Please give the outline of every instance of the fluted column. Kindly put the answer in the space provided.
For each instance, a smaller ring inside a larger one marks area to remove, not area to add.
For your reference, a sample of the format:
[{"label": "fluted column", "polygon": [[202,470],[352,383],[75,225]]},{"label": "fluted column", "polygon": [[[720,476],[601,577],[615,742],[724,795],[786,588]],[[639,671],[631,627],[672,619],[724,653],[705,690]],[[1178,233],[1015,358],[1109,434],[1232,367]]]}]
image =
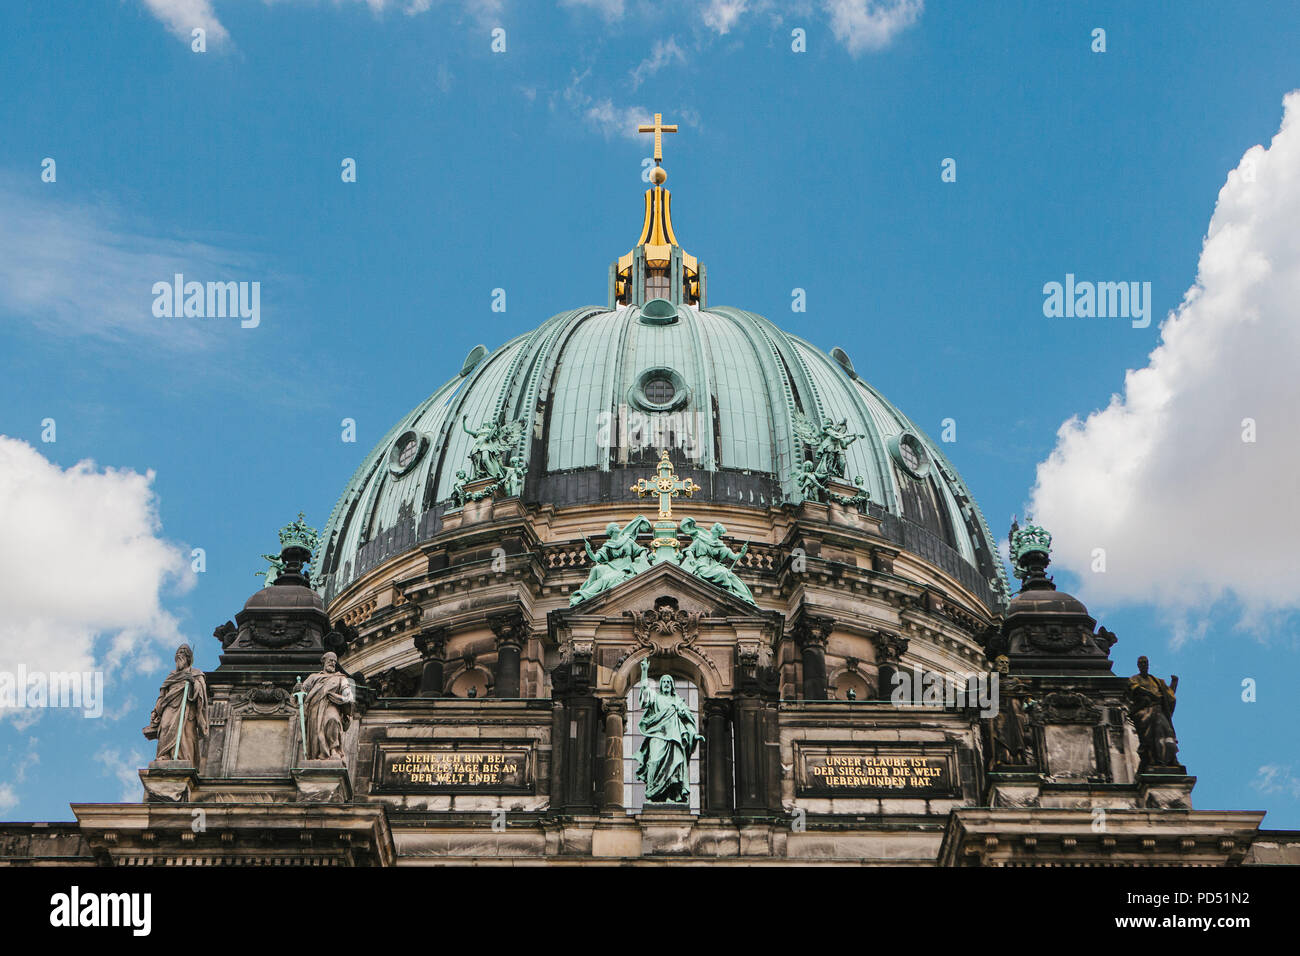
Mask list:
[{"label": "fluted column", "polygon": [[604,701],[605,752],[603,770],[602,809],[607,812],[624,810],[623,753],[623,740],[626,705],[625,701],[612,699]]}]

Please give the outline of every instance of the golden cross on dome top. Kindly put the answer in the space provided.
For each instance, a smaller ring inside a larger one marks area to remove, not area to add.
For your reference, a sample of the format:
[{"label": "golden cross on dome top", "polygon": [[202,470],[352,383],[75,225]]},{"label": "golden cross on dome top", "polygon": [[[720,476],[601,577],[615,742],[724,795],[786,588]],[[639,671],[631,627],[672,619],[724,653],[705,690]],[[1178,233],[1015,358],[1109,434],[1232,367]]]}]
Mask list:
[{"label": "golden cross on dome top", "polygon": [[662,133],[674,133],[678,131],[678,127],[675,123],[666,125],[662,123],[662,113],[655,113],[653,125],[638,125],[638,133],[654,133],[654,159],[656,166],[660,165],[662,158]]},{"label": "golden cross on dome top", "polygon": [[663,450],[657,469],[657,477],[649,479],[641,478],[630,488],[641,497],[655,495],[659,496],[659,519],[668,519],[672,518],[671,505],[672,498],[680,494],[692,498],[693,492],[702,488],[689,478],[679,480],[673,469],[667,450]]}]

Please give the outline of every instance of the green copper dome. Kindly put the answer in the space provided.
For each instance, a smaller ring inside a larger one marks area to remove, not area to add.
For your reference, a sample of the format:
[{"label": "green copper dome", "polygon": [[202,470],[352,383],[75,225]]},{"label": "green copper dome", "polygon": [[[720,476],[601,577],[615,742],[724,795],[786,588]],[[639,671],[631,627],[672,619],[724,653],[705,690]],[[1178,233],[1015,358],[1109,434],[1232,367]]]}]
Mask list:
[{"label": "green copper dome", "polygon": [[672,304],[661,300],[609,308],[589,307],[562,313],[489,353],[477,348],[458,375],[398,421],[364,460],[344,491],[323,530],[318,580],[330,599],[372,567],[436,535],[475,440],[461,424],[521,422],[515,453],[525,468],[522,500],[560,506],[636,500],[629,485],[653,471],[662,447],[669,448],[679,473],[701,485],[704,500],[766,508],[803,500],[798,473],[812,454],[807,426],[845,422],[849,434],[861,436],[845,448],[841,480],[869,494],[869,507],[900,546],[951,572],[991,604],[1004,604],[1009,589],[993,539],[972,495],[934,442],[854,372],[846,354],[836,349],[836,359],[757,314],[733,308]]}]

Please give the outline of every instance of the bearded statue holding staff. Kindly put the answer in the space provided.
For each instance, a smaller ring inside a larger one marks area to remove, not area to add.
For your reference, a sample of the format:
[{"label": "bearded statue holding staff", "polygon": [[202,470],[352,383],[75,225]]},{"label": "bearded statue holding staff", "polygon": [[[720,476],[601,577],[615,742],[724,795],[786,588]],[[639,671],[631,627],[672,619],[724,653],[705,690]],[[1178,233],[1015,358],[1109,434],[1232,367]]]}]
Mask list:
[{"label": "bearded statue holding staff", "polygon": [[675,681],[666,673],[659,679],[657,691],[649,679],[649,661],[644,659],[641,663],[640,704],[643,710],[638,727],[643,737],[637,758],[636,779],[646,782],[646,801],[686,804],[690,795],[689,762],[697,744],[703,737],[698,733],[696,718],[683,699],[675,694]]},{"label": "bearded statue holding staff", "polygon": [[306,756],[307,760],[344,760],[343,735],[350,725],[355,698],[352,679],[339,670],[336,653],[326,651],[321,660],[322,670],[309,676],[301,686]]},{"label": "bearded statue holding staff", "polygon": [[193,652],[188,645],[180,645],[174,657],[176,668],[164,681],[151,714],[149,726],[142,730],[146,739],[158,741],[156,760],[179,760],[197,767],[199,754],[199,740],[207,736],[209,729],[207,709],[208,699],[206,682],[202,671],[193,666]]}]

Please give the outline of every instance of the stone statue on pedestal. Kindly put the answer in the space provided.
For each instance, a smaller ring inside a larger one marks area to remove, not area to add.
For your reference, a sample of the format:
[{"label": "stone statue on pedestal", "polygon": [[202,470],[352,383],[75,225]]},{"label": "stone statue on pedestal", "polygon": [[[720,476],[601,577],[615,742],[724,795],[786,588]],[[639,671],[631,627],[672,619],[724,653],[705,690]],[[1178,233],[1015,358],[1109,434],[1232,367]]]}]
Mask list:
[{"label": "stone statue on pedestal", "polygon": [[206,682],[202,671],[193,666],[193,652],[188,645],[180,645],[174,657],[176,668],[164,681],[150,716],[150,724],[142,731],[147,740],[157,740],[156,760],[179,760],[198,767],[199,740],[207,736],[209,728],[207,709],[208,699]]},{"label": "stone statue on pedestal", "polygon": [[637,759],[636,778],[646,783],[646,801],[687,804],[690,794],[689,761],[698,743],[703,738],[698,732],[696,719],[684,700],[675,693],[675,681],[666,673],[659,679],[657,691],[649,679],[649,661],[641,661],[640,702],[643,712],[638,725],[643,737]]},{"label": "stone statue on pedestal", "polygon": [[992,719],[989,726],[991,747],[989,758],[990,770],[999,766],[1023,766],[1031,764],[1030,729],[1026,711],[1033,703],[1025,698],[1023,682],[1009,675],[1009,658],[1004,655],[996,657],[995,666],[999,683],[999,711]]},{"label": "stone statue on pedestal", "polygon": [[305,750],[307,760],[344,760],[343,735],[349,727],[355,702],[353,680],[339,671],[336,653],[326,652],[321,659],[322,670],[308,677],[301,687],[303,714]]},{"label": "stone statue on pedestal", "polygon": [[1148,673],[1149,664],[1148,657],[1140,656],[1137,661],[1139,673],[1129,678],[1130,713],[1139,739],[1140,771],[1152,767],[1178,767],[1178,745],[1171,719],[1176,704],[1175,695],[1179,677],[1173,676],[1168,684]]}]

